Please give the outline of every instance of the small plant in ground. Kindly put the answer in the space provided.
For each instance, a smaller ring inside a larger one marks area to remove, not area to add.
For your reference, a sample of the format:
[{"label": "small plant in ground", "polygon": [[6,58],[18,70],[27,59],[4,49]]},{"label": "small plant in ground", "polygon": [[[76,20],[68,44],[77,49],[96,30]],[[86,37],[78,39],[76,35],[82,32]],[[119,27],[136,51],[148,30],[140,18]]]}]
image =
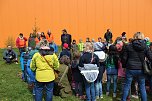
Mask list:
[{"label": "small plant in ground", "polygon": [[15,39],[11,36],[9,36],[5,42],[5,46],[7,47],[9,45],[13,47],[15,46]]}]

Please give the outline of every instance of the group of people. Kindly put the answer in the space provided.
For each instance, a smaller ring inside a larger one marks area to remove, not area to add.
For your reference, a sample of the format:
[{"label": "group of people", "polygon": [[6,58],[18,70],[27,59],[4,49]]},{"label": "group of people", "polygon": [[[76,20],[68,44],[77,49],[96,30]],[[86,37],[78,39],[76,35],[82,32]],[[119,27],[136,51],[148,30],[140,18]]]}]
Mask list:
[{"label": "group of people", "polygon": [[[113,82],[113,98],[117,98],[117,85],[120,81],[122,88],[122,97],[121,101],[129,100],[130,97],[129,94],[132,82],[134,80],[135,90],[136,95],[139,88],[141,99],[143,101],[147,101],[147,96],[146,89],[145,80],[148,80],[149,84],[149,90],[152,94],[152,75],[144,75],[143,62],[145,58],[152,62],[152,43],[150,43],[150,39],[147,37],[145,38],[143,33],[139,32],[135,33],[132,38],[127,41],[126,34],[124,31],[119,38],[118,36],[113,43],[112,36],[112,32],[108,29],[103,38],[99,37],[97,43],[93,38],[91,41],[89,37],[86,38],[86,42],[84,42],[80,38],[78,45],[74,39],[72,42],[72,35],[68,34],[66,29],[63,28],[61,38],[62,45],[62,50],[57,57],[56,53],[58,53],[58,46],[54,43],[54,39],[53,35],[49,29],[46,36],[43,32],[37,34],[30,34],[30,37],[28,39],[28,47],[30,47],[30,56],[31,60],[30,65],[31,70],[35,72],[35,76],[36,82],[34,83],[35,91],[35,101],[42,101],[43,94],[43,90],[45,90],[46,98],[45,96],[46,101],[52,101],[53,93],[53,89],[56,90],[60,87],[59,95],[64,98],[68,95],[71,96],[72,92],[78,97],[82,100],[91,101],[95,101],[100,98],[103,99],[103,77],[106,84],[106,95],[109,96],[111,92],[110,86]],[[26,51],[26,44],[27,38],[24,37],[22,33],[20,33],[16,41],[16,45],[19,50],[20,54]],[[8,50],[4,52],[4,58],[9,64],[13,59],[17,61],[17,54],[12,50],[11,46],[8,46]],[[60,72],[58,78],[55,74],[58,69]],[[61,63],[65,64],[68,68],[68,70],[60,64]],[[68,80],[65,82],[60,82],[64,80]],[[57,88],[54,86],[57,82]],[[9,56],[8,52],[13,55]],[[60,67],[64,71],[60,71]],[[138,84],[140,86],[135,86]],[[55,80],[58,79],[58,81]],[[66,94],[66,96],[63,95]]]}]

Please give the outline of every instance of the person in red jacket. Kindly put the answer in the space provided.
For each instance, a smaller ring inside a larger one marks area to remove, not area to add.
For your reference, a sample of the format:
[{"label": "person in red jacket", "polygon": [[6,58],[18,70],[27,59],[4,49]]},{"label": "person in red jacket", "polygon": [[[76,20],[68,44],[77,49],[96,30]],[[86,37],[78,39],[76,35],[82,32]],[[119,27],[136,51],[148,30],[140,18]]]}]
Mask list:
[{"label": "person in red jacket", "polygon": [[27,38],[22,35],[24,34],[20,33],[18,38],[16,40],[16,45],[19,50],[21,56],[22,51],[23,52],[25,52],[26,48],[26,44]]}]

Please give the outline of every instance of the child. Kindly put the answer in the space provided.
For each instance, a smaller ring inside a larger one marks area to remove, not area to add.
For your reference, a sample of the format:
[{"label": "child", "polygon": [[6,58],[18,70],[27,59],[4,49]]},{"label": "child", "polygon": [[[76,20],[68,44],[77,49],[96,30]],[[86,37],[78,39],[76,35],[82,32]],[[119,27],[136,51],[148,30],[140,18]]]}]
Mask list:
[{"label": "child", "polygon": [[76,43],[76,40],[73,40],[72,45],[71,43],[72,52],[74,52],[78,50],[78,47]]},{"label": "child", "polygon": [[51,49],[51,46],[53,48],[55,53],[58,53],[58,47],[54,42],[53,40],[49,45]]},{"label": "child", "polygon": [[81,52],[82,53],[84,49],[84,44],[81,38],[79,41],[78,48],[79,52]]},{"label": "child", "polygon": [[75,92],[77,97],[80,97],[80,99],[83,99],[82,85],[83,80],[82,79],[82,75],[80,73],[80,69],[79,71],[78,67],[80,56],[81,55],[80,52],[76,51],[74,53],[73,59],[71,64],[72,74],[73,81],[75,82]]},{"label": "child", "polygon": [[107,88],[106,95],[108,96],[110,91],[111,79],[112,77],[113,79],[113,85],[114,83],[113,87],[114,85],[113,90],[113,97],[115,98],[116,97],[117,83],[118,70],[117,66],[118,60],[118,56],[116,46],[112,45],[109,47],[109,51],[108,56],[106,61],[106,65],[107,79]]},{"label": "child", "polygon": [[69,47],[67,43],[64,43],[63,45],[63,49],[61,53],[59,55],[59,61],[62,57],[62,56],[66,55],[67,56],[71,59],[71,54],[69,50],[68,51]]}]

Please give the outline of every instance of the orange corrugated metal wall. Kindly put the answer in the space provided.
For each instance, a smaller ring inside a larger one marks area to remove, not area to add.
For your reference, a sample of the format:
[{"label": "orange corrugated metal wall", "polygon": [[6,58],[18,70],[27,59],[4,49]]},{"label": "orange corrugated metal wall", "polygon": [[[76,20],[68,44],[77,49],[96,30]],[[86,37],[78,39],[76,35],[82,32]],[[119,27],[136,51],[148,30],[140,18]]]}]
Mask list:
[{"label": "orange corrugated metal wall", "polygon": [[4,43],[8,36],[13,36],[15,39],[21,31],[27,38],[32,30],[33,25],[34,27],[35,17],[37,20],[37,24],[40,29],[40,31],[44,31],[46,33],[48,29],[52,29],[51,30],[55,37],[55,42],[60,45],[60,41],[61,29],[66,28],[72,35],[73,39],[77,39],[82,38],[84,41],[86,37],[97,39],[100,35],[102,38],[107,28],[111,29],[115,37],[119,36],[124,31],[126,31],[128,37],[132,37],[133,33],[137,31],[141,31],[148,37],[152,38],[152,0],[0,0],[0,36],[1,34],[0,43],[0,47],[4,47]]}]

